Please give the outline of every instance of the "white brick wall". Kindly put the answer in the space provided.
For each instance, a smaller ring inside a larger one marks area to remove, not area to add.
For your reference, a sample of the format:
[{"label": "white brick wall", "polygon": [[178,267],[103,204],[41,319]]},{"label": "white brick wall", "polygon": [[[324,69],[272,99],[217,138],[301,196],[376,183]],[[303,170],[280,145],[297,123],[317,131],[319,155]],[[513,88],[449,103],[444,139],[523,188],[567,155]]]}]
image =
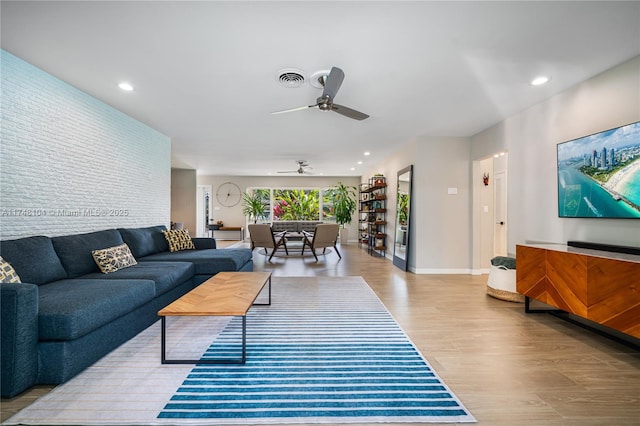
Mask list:
[{"label": "white brick wall", "polygon": [[0,236],[2,240],[34,235],[56,236],[111,228],[147,226],[162,224],[168,225],[170,220],[170,139],[119,111],[14,56],[1,49],[1,106],[2,120],[0,124],[1,151],[0,164]]}]

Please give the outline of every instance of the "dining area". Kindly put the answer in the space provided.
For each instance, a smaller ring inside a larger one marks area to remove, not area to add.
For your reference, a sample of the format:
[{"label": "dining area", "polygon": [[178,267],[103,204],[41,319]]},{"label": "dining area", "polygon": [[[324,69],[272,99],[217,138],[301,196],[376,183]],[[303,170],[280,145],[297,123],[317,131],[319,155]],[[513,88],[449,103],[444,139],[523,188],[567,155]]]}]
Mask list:
[{"label": "dining area", "polygon": [[271,224],[249,224],[248,228],[251,245],[251,249],[262,248],[258,252],[267,256],[270,263],[273,257],[305,256],[305,251],[308,247],[307,255],[312,255],[317,263],[319,255],[326,255],[334,251],[340,260],[342,258],[337,246],[339,231],[339,225],[312,221],[284,221]]}]

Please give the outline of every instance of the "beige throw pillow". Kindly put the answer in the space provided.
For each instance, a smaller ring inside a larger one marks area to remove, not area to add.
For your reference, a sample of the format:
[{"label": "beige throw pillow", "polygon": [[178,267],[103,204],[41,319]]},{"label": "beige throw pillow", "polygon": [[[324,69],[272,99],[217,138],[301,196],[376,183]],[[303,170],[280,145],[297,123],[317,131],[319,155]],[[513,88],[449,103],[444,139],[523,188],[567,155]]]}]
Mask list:
[{"label": "beige throw pillow", "polygon": [[162,231],[168,243],[171,252],[186,250],[190,250],[195,249],[195,247],[187,229],[182,229],[178,230],[168,230]]},{"label": "beige throw pillow", "polygon": [[18,275],[13,267],[0,256],[0,283],[20,283],[21,281]]},{"label": "beige throw pillow", "polygon": [[137,264],[137,262],[131,252],[127,244],[126,243],[121,245],[104,249],[96,250],[92,251],[92,256],[102,272],[106,274],[114,272]]}]

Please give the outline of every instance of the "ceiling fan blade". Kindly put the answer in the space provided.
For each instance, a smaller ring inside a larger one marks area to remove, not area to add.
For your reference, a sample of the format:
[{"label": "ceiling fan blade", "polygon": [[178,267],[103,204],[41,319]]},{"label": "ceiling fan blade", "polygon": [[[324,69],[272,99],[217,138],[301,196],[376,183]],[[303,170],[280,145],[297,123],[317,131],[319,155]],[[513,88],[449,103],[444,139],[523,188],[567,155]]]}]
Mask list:
[{"label": "ceiling fan blade", "polygon": [[326,79],[322,96],[323,97],[329,96],[332,100],[340,88],[342,83],[344,79],[344,72],[339,68],[333,67],[330,72]]},{"label": "ceiling fan blade", "polygon": [[317,103],[313,105],[305,106],[283,110],[279,111],[271,112],[271,114],[279,114],[297,111],[300,110],[305,110],[305,109],[317,107]]},{"label": "ceiling fan blade", "polygon": [[331,109],[336,112],[347,117],[357,120],[363,120],[369,117],[369,115],[363,113],[347,107],[340,105],[336,104],[332,104]]},{"label": "ceiling fan blade", "polygon": [[277,171],[277,173],[298,173],[298,170],[293,170],[291,171]]}]

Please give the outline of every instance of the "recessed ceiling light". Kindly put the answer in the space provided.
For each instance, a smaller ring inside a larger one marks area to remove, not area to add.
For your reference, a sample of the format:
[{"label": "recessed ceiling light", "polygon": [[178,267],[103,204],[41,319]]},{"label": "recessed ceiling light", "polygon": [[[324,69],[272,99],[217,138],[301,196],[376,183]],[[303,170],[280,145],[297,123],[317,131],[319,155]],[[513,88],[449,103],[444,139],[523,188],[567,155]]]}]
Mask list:
[{"label": "recessed ceiling light", "polygon": [[365,157],[366,156],[369,156],[370,154],[370,152],[364,152]]},{"label": "recessed ceiling light", "polygon": [[133,91],[134,89],[134,88],[130,83],[126,82],[122,82],[118,84],[118,86],[119,88],[124,91]]},{"label": "recessed ceiling light", "polygon": [[550,78],[545,76],[541,76],[537,77],[531,81],[531,85],[535,86],[542,85],[546,83],[550,80]]},{"label": "recessed ceiling light", "polygon": [[355,171],[355,168],[353,167],[350,168],[351,171]]},{"label": "recessed ceiling light", "polygon": [[358,162],[356,163],[360,165],[364,163],[362,161],[358,161]]}]

